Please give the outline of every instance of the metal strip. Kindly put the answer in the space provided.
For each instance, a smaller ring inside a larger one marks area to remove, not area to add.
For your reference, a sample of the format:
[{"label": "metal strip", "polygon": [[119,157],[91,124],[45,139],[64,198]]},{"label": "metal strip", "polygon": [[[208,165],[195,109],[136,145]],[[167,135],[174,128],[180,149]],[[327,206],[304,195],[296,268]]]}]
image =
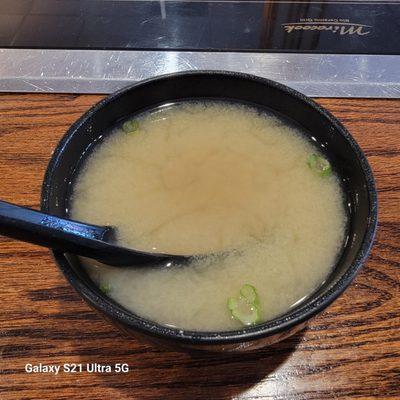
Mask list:
[{"label": "metal strip", "polygon": [[355,97],[400,98],[400,56],[392,55],[361,55],[273,53],[156,51],[63,50],[6,49],[0,49],[0,91],[5,92],[105,93],[110,93],[130,83],[153,76],[185,70],[229,70],[249,73],[275,80],[292,87],[309,96],[316,97]]},{"label": "metal strip", "polygon": [[[318,0],[314,1],[304,0],[244,0],[248,3],[280,3],[299,4],[303,3],[312,4],[370,4],[395,4],[399,2],[399,0],[389,0],[391,1],[383,0]],[[168,3],[169,2],[177,3],[182,2],[182,3],[189,2],[216,3],[239,3],[244,1],[242,0],[162,0]],[[161,0],[114,0],[114,2],[157,2],[157,3]],[[98,0],[101,1],[110,1],[108,0]]]}]

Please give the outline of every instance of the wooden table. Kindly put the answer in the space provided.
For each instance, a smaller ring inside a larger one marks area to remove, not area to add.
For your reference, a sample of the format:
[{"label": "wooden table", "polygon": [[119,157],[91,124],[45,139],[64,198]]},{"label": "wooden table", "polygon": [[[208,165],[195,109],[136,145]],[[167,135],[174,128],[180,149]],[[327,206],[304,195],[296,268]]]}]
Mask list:
[{"label": "wooden table", "polygon": [[[162,350],[124,336],[89,308],[66,282],[46,250],[0,237],[0,392],[0,399],[232,399],[371,399],[400,399],[400,290],[400,100],[320,99],[321,103],[343,121],[366,152],[375,174],[379,193],[379,231],[371,256],[356,280],[343,296],[321,315],[314,319],[306,330],[283,342],[261,351],[239,356],[217,355],[196,357]],[[2,94],[0,98],[0,198],[31,207],[38,207],[41,182],[45,168],[54,146],[70,124],[101,97],[92,95]],[[129,373],[28,374],[25,370],[26,363],[60,365],[67,363],[99,363],[104,364],[129,363]]]}]

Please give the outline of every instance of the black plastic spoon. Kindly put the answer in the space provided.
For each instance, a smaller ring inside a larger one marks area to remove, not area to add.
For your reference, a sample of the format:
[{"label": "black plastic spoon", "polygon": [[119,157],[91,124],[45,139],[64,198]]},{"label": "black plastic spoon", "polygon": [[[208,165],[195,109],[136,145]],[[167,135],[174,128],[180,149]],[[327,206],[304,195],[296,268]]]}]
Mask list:
[{"label": "black plastic spoon", "polygon": [[181,263],[189,260],[192,256],[185,256],[143,252],[118,246],[112,243],[116,232],[113,227],[91,225],[42,213],[38,211],[6,202],[0,200],[0,234],[27,242],[54,249],[58,249],[75,254],[88,257],[110,265],[119,266],[145,265],[151,263],[164,262],[168,260]]}]

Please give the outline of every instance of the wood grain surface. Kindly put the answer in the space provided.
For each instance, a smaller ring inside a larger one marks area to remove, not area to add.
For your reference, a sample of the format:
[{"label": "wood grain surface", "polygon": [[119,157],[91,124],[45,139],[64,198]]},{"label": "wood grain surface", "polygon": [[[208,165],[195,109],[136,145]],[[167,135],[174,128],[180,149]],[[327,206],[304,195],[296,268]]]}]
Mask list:
[{"label": "wood grain surface", "polygon": [[[197,356],[166,351],[123,336],[88,307],[67,283],[56,267],[47,250],[0,237],[0,396],[1,400],[28,399],[295,399],[400,399],[400,318],[399,314],[400,258],[400,100],[320,99],[320,103],[334,113],[349,129],[365,151],[374,171],[379,192],[379,230],[372,253],[356,280],[340,299],[310,323],[306,330],[283,342],[260,351],[238,356],[219,355]],[[1,94],[0,102],[0,198],[31,207],[38,207],[41,181],[52,150],[69,125],[101,97],[91,95]],[[28,374],[25,370],[26,363],[53,365],[68,363],[99,363],[104,364],[129,363],[129,373]]]}]

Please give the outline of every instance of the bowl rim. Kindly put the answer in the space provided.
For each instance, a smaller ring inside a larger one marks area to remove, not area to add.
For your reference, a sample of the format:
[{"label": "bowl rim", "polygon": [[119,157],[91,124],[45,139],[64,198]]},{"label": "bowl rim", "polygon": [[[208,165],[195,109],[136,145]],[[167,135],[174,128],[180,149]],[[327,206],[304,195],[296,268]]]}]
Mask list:
[{"label": "bowl rim", "polygon": [[251,81],[282,91],[307,105],[316,111],[333,126],[338,133],[343,136],[350,145],[362,169],[369,199],[369,205],[367,226],[362,243],[355,258],[345,273],[324,293],[308,302],[307,300],[298,308],[274,319],[254,326],[235,330],[217,332],[195,331],[164,326],[138,316],[124,308],[106,296],[97,292],[84,282],[73,269],[62,251],[52,250],[55,261],[69,282],[80,295],[92,306],[118,322],[146,335],[172,340],[178,342],[200,345],[210,345],[236,343],[252,341],[283,332],[306,321],[322,311],[332,303],[352,282],[370,252],[376,232],[378,208],[376,188],[371,168],[363,152],[355,140],[339,120],[328,111],[310,98],[295,90],[280,83],[264,78],[244,73],[213,70],[201,70],[197,71],[186,71],[157,76],[131,84],[107,96],[89,109],[74,123],[70,127],[58,143],[52,154],[46,170],[43,182],[41,196],[41,210],[47,212],[53,173],[57,169],[58,161],[71,138],[86,121],[108,104],[123,95],[127,92],[154,82],[189,76],[219,76],[235,78]]}]

